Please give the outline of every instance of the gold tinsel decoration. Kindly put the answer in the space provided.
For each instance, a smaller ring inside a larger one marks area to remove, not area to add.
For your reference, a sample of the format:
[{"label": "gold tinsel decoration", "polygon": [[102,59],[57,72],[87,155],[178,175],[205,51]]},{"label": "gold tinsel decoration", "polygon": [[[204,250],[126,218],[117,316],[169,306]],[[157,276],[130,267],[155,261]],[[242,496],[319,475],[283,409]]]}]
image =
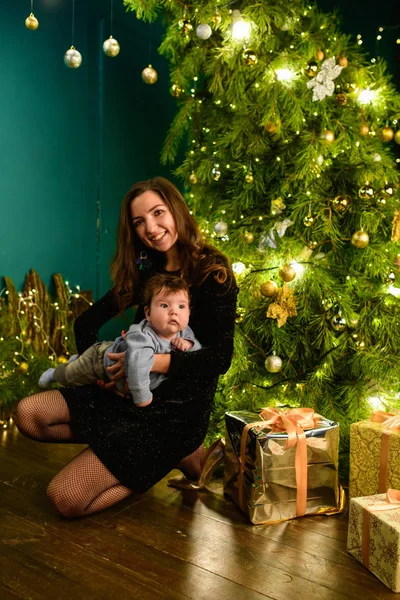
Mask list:
[{"label": "gold tinsel decoration", "polygon": [[277,324],[279,328],[285,324],[288,317],[296,316],[297,312],[296,307],[297,303],[297,299],[294,295],[294,291],[285,283],[278,291],[273,302],[268,306],[267,317],[277,319]]},{"label": "gold tinsel decoration", "polygon": [[400,239],[400,210],[396,210],[393,221],[392,231],[391,240],[394,242],[398,242]]}]

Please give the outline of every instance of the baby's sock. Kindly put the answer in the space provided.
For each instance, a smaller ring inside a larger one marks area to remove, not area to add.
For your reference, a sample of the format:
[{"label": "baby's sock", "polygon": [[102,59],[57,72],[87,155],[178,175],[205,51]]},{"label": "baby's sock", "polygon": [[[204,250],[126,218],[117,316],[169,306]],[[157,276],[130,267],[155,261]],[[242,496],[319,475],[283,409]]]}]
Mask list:
[{"label": "baby's sock", "polygon": [[55,370],[54,368],[50,368],[43,372],[39,379],[38,383],[40,387],[45,388],[50,386],[51,384],[57,382],[54,378],[54,374]]},{"label": "baby's sock", "polygon": [[68,361],[68,363],[70,363],[77,359],[79,356],[79,354],[73,354],[75,355],[71,355]]}]

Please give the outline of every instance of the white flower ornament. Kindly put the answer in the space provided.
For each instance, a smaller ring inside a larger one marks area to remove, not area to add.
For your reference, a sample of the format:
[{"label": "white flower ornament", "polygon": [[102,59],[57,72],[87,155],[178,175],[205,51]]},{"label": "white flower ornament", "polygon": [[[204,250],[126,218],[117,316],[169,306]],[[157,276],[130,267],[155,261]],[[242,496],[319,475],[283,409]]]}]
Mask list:
[{"label": "white flower ornament", "polygon": [[329,96],[333,94],[335,87],[333,80],[339,76],[343,67],[339,65],[336,65],[336,61],[335,57],[331,57],[323,62],[320,70],[314,79],[307,82],[307,89],[313,89],[313,101],[322,100],[327,96]]}]

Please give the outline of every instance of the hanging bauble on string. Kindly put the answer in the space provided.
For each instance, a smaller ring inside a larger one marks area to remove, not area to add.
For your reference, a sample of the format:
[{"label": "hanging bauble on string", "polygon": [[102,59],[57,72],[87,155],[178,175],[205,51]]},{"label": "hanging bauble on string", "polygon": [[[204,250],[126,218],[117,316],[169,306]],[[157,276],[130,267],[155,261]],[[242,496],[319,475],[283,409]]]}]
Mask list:
[{"label": "hanging bauble on string", "polygon": [[272,135],[276,134],[277,130],[277,126],[274,122],[270,121],[264,125],[265,132],[266,131]]},{"label": "hanging bauble on string", "polygon": [[288,282],[292,281],[296,276],[296,272],[294,268],[289,264],[284,264],[279,271],[279,276],[283,281]]},{"label": "hanging bauble on string", "polygon": [[62,355],[57,358],[57,363],[60,364],[64,364],[68,363],[68,358],[66,356]]},{"label": "hanging bauble on string", "polygon": [[254,179],[253,173],[250,171],[246,174],[245,179],[245,181],[248,183],[252,183]]},{"label": "hanging bauble on string", "polygon": [[398,130],[397,130],[394,136],[394,141],[398,144],[400,144],[400,129]]},{"label": "hanging bauble on string", "polygon": [[212,22],[216,25],[219,25],[221,22],[222,18],[220,13],[217,9],[211,18]]},{"label": "hanging bauble on string", "polygon": [[324,52],[320,49],[318,49],[316,53],[316,58],[318,61],[322,61],[323,60],[325,56]]},{"label": "hanging bauble on string", "polygon": [[268,372],[272,373],[276,373],[281,371],[283,365],[282,360],[279,356],[275,355],[269,355],[265,361],[265,367]]},{"label": "hanging bauble on string", "polygon": [[374,190],[371,186],[365,185],[360,188],[358,192],[358,195],[360,199],[371,199],[373,198],[375,194]]},{"label": "hanging bauble on string", "polygon": [[336,100],[339,105],[345,106],[347,103],[347,95],[344,93],[340,93],[336,95]]},{"label": "hanging bauble on string", "polygon": [[181,31],[184,35],[188,35],[193,29],[193,25],[192,24],[187,18],[183,18],[178,22],[178,26]]},{"label": "hanging bauble on string", "polygon": [[212,178],[216,181],[218,181],[219,180],[221,176],[221,172],[219,169],[219,165],[215,165],[212,170]]},{"label": "hanging bauble on string", "polygon": [[274,297],[277,293],[279,288],[275,281],[269,280],[264,282],[263,282],[260,287],[260,291],[263,296],[266,297]]},{"label": "hanging bauble on string", "polygon": [[334,133],[330,130],[326,129],[321,134],[321,138],[328,142],[329,143],[333,143],[335,139]]},{"label": "hanging bauble on string", "polygon": [[244,60],[247,65],[251,66],[255,65],[258,61],[258,58],[256,54],[252,49],[248,48],[243,51],[242,56]]},{"label": "hanging bauble on string", "polygon": [[67,67],[70,68],[74,69],[79,68],[82,63],[82,57],[79,51],[74,48],[76,47],[72,46],[71,45],[71,49],[67,50],[64,56],[64,62]]},{"label": "hanging bauble on string", "polygon": [[360,126],[360,134],[364,136],[368,135],[369,131],[369,127],[364,123]]},{"label": "hanging bauble on string", "polygon": [[228,228],[228,224],[223,221],[218,221],[214,226],[213,228],[218,237],[222,237],[227,234]]},{"label": "hanging bauble on string", "polygon": [[[376,199],[376,203],[381,206],[386,205],[386,198],[382,196],[378,196]],[[379,195],[379,192],[378,193]]]},{"label": "hanging bauble on string", "polygon": [[310,227],[314,224],[315,218],[311,213],[310,211],[305,217],[303,221],[303,222],[306,227]]},{"label": "hanging bauble on string", "polygon": [[368,233],[364,231],[362,229],[358,231],[357,231],[352,235],[351,242],[355,247],[360,248],[364,248],[368,246],[369,242],[369,237]]},{"label": "hanging bauble on string", "polygon": [[29,364],[26,362],[22,362],[18,364],[18,370],[23,373],[27,373],[29,369]]},{"label": "hanging bauble on string", "polygon": [[318,65],[315,61],[311,61],[306,65],[305,70],[305,74],[309,77],[311,78],[316,76],[318,72]]},{"label": "hanging bauble on string", "polygon": [[151,85],[156,83],[158,78],[158,75],[156,71],[152,66],[153,65],[149,64],[148,67],[144,68],[141,75],[143,80],[146,84]]},{"label": "hanging bauble on string", "polygon": [[212,30],[210,26],[207,24],[202,23],[197,26],[196,30],[196,34],[200,39],[205,40],[209,39],[212,34]]},{"label": "hanging bauble on string", "polygon": [[119,54],[120,50],[120,46],[117,40],[111,35],[108,39],[105,40],[103,44],[103,48],[104,54],[110,57],[115,57]]},{"label": "hanging bauble on string", "polygon": [[189,177],[189,182],[194,185],[198,183],[198,178],[195,172],[193,170]]},{"label": "hanging bauble on string", "polygon": [[32,31],[37,29],[39,25],[39,23],[37,19],[32,12],[30,15],[26,18],[25,23],[26,26],[29,30],[33,30]]},{"label": "hanging bauble on string", "polygon": [[254,240],[254,234],[251,232],[247,231],[244,233],[244,237],[247,243],[249,244],[253,242]]},{"label": "hanging bauble on string", "polygon": [[338,59],[338,64],[343,67],[347,67],[348,65],[348,59],[344,56],[340,56]]},{"label": "hanging bauble on string", "polygon": [[332,201],[333,208],[339,212],[340,213],[345,213],[351,203],[351,199],[347,196],[336,196]]},{"label": "hanging bauble on string", "polygon": [[382,129],[380,136],[382,140],[382,141],[387,143],[393,140],[394,136],[394,131],[391,127],[387,126]]},{"label": "hanging bauble on string", "polygon": [[339,314],[336,315],[335,314],[331,320],[331,325],[334,330],[338,332],[342,332],[346,329],[347,325],[347,323],[345,319]]},{"label": "hanging bauble on string", "polygon": [[387,184],[380,190],[379,191],[380,195],[386,198],[392,198],[394,193],[394,189],[392,185],[388,184]]},{"label": "hanging bauble on string", "polygon": [[171,93],[173,97],[180,97],[184,92],[185,91],[176,84],[173,84],[171,87]]}]

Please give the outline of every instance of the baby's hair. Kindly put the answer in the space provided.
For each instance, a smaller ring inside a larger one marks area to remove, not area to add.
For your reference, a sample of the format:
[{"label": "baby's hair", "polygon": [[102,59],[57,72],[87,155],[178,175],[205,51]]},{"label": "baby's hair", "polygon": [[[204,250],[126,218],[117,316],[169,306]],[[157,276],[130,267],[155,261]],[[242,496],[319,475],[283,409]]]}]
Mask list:
[{"label": "baby's hair", "polygon": [[189,286],[187,282],[176,276],[159,274],[150,278],[146,283],[144,287],[143,296],[144,306],[149,307],[154,296],[164,290],[168,293],[172,293],[173,294],[184,290],[190,298]]}]

